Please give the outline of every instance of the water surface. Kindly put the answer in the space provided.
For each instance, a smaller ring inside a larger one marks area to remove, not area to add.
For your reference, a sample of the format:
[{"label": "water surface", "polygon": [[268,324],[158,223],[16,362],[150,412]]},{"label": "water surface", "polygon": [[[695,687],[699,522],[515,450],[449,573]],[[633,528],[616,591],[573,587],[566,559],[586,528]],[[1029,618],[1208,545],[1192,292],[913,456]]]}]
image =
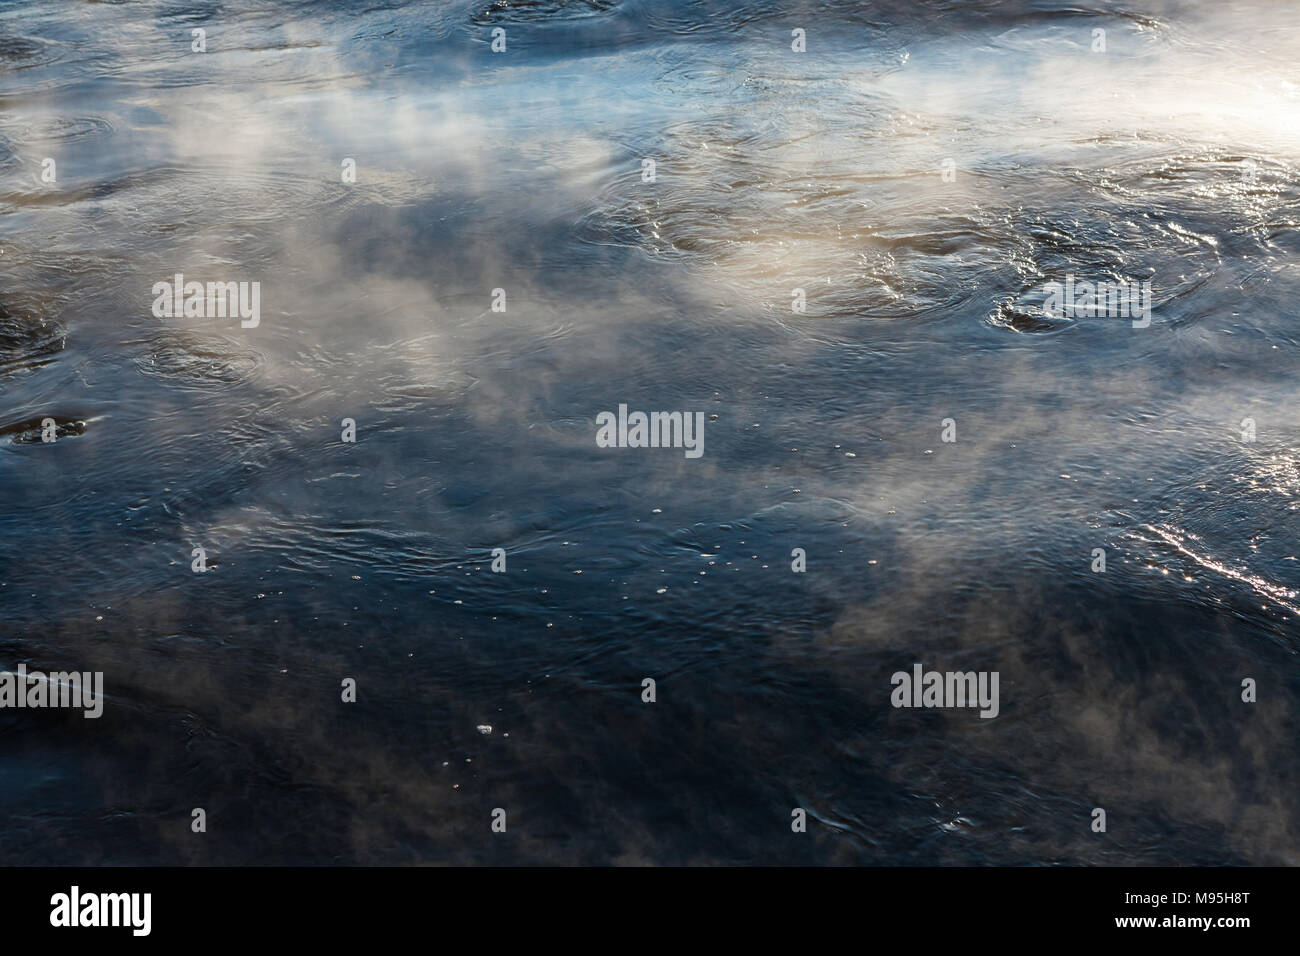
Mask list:
[{"label": "water surface", "polygon": [[[104,671],[106,714],[0,711],[4,863],[394,863],[1271,864],[1300,862],[1296,747],[1300,435],[1297,352],[1300,9],[1286,2],[617,2],[0,2],[0,609],[0,666]],[[1001,714],[890,708],[890,675],[912,667],[1000,672]],[[596,447],[596,414],[618,407],[706,412],[705,454]],[[1067,275],[1152,282],[1153,321],[1053,317],[1043,309],[1043,284]],[[261,322],[155,317],[150,288],[174,276],[261,283]],[[808,833],[790,832],[793,807],[809,811]],[[1092,808],[1108,810],[1108,832],[1090,832]],[[490,832],[494,807],[508,810],[508,833]],[[206,808],[208,832],[190,832],[192,808]],[[1242,679],[1258,681],[1258,703],[1240,701]],[[492,548],[507,550],[507,573],[490,571]],[[807,573],[791,572],[791,549],[806,549]],[[342,679],[357,680],[357,703],[340,701]],[[190,571],[200,545],[212,570]]]}]

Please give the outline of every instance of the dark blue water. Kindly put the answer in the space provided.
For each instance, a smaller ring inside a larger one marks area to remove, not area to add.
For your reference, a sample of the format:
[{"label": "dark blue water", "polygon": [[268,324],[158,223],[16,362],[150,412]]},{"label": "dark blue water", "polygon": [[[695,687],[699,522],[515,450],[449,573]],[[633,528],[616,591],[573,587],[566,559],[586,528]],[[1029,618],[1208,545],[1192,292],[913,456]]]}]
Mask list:
[{"label": "dark blue water", "polygon": [[[1294,864],[1299,862],[1300,430],[1295,301],[1300,293],[1300,9],[1287,2],[461,2],[0,2],[0,667],[104,672],[105,713],[0,709],[0,861],[7,863],[367,863]],[[1000,713],[891,707],[891,674],[925,668],[1000,673]],[[618,408],[704,412],[704,453],[596,446],[597,414]],[[151,286],[174,276],[261,283],[260,321],[155,316]],[[1152,321],[1049,315],[1041,290],[1066,276],[1151,282]],[[808,811],[807,833],[791,832],[791,809]]]}]

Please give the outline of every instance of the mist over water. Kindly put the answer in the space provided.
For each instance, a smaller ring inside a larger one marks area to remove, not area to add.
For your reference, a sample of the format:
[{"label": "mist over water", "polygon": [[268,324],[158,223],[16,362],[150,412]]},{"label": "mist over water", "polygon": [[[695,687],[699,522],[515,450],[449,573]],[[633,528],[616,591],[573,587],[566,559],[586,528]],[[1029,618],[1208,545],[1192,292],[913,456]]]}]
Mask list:
[{"label": "mist over water", "polygon": [[[0,3],[0,667],[104,672],[105,713],[0,710],[0,860],[7,864],[303,863],[1300,864],[1296,721],[1300,707],[1300,429],[1295,304],[1300,293],[1300,9],[1289,3],[841,2],[82,2]],[[1001,673],[1001,713],[891,708],[890,675],[925,668]],[[596,447],[596,415],[619,408],[705,412],[704,452]],[[185,280],[260,282],[261,321],[155,316],[152,286]],[[1152,283],[1152,321],[1051,315],[1042,289],[1065,278]],[[494,807],[509,811],[508,833],[490,832]],[[211,571],[191,573],[191,549],[202,546]],[[790,832],[794,807],[808,810],[808,833]],[[491,573],[491,549],[507,551],[508,573]],[[207,810],[208,833],[190,832],[194,807]],[[1107,809],[1108,832],[1089,831],[1095,807]],[[1241,702],[1242,679],[1258,681],[1258,702]],[[357,680],[357,702],[340,702],[342,679]]]}]

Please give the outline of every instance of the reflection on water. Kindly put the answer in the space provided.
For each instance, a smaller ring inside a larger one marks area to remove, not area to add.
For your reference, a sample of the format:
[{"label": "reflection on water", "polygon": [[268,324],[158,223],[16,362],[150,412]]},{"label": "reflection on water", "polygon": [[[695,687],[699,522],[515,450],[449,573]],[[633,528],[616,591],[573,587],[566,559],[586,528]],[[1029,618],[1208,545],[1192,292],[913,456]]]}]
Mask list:
[{"label": "reflection on water", "polygon": [[[102,669],[108,702],[101,720],[0,710],[6,862],[1163,863],[1296,863],[1297,588],[1296,254],[1300,15],[1285,2],[1004,3],[302,2],[91,4],[0,3],[0,484],[6,501],[0,571],[4,667]],[[706,412],[704,458],[596,448],[595,414],[618,405]],[[890,673],[912,666],[1001,672],[1001,715],[891,709]],[[153,316],[151,286],[178,273],[197,280],[260,282],[261,322]],[[1042,307],[1045,283],[1150,280],[1154,320],[1055,317]],[[1103,837],[1087,829],[1095,805],[1122,821]],[[496,806],[510,810],[510,840],[489,833]],[[188,829],[197,805],[213,823],[201,840]],[[1261,682],[1258,704],[1239,701],[1244,677]],[[342,678],[357,679],[357,703],[339,702]],[[807,550],[807,574],[790,573],[791,549]],[[190,572],[193,548],[206,550],[209,574]],[[655,705],[640,701],[645,676],[659,681]],[[818,822],[791,834],[792,806]]]}]

